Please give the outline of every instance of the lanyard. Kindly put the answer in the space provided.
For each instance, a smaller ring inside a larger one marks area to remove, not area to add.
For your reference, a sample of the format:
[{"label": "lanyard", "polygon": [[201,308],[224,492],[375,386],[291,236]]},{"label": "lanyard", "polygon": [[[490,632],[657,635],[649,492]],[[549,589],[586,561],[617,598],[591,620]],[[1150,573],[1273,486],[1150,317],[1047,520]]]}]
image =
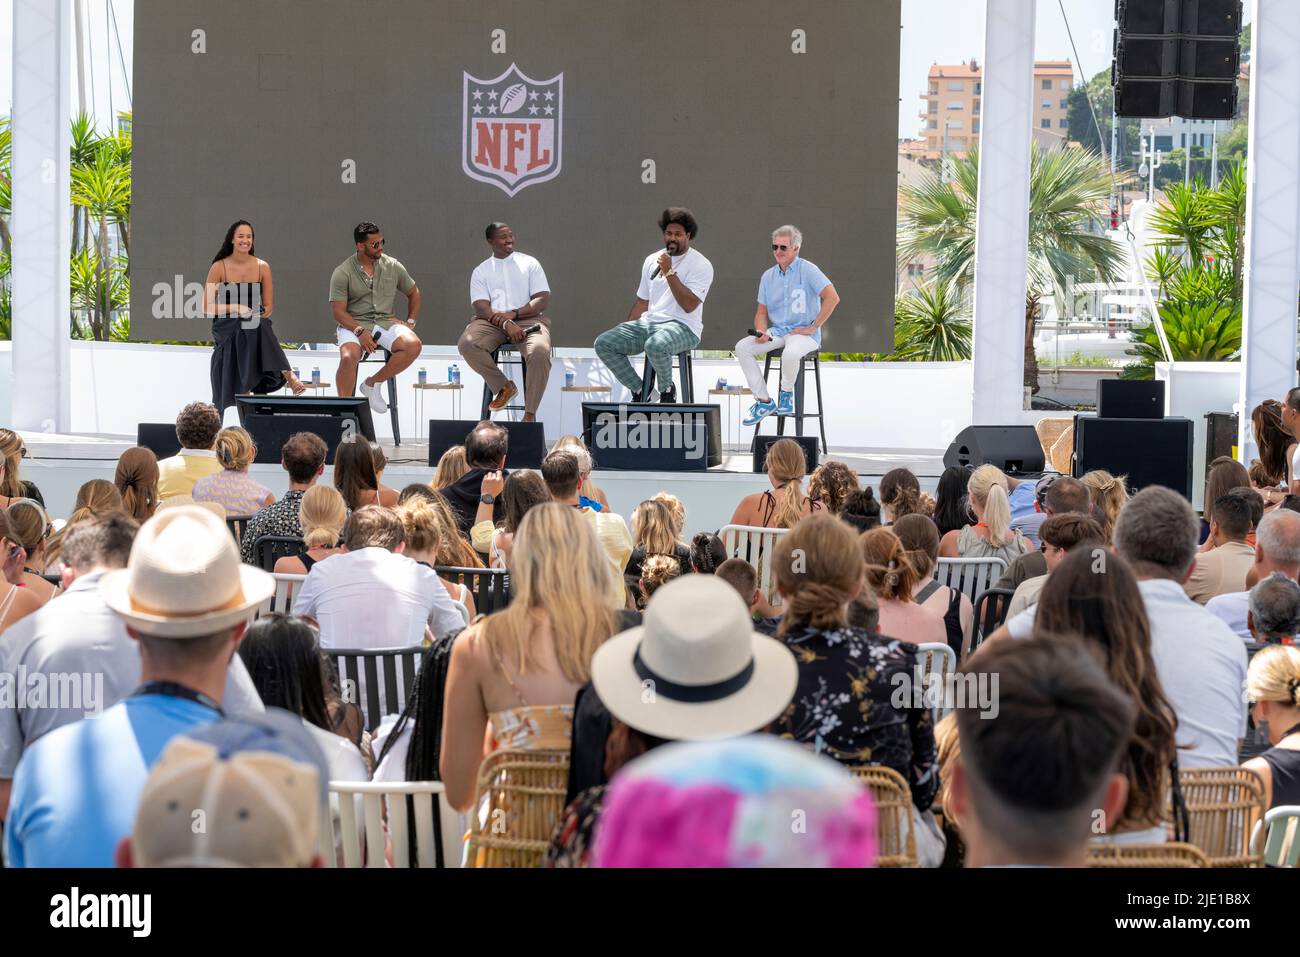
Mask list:
[{"label": "lanyard", "polygon": [[165,681],[151,681],[142,685],[132,693],[132,697],[148,695],[160,695],[188,700],[202,705],[216,711],[223,719],[225,715],[219,703],[209,696],[175,682]]}]

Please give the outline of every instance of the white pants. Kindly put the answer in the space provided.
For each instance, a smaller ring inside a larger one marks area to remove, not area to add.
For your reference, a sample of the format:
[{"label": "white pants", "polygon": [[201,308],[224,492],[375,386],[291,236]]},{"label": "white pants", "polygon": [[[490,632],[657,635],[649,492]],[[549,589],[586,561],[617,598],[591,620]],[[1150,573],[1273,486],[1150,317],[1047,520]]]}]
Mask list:
[{"label": "white pants", "polygon": [[[390,351],[400,335],[400,329],[406,326],[401,322],[391,322],[386,330],[376,325],[368,327],[363,324],[359,327],[369,330],[374,340],[379,347]],[[336,343],[340,346],[350,343],[360,344],[358,334],[340,325],[336,329]]]},{"label": "white pants", "polygon": [[757,358],[779,348],[785,348],[781,360],[781,390],[792,391],[802,364],[803,357],[818,350],[819,346],[812,337],[803,335],[790,335],[783,337],[773,337],[770,341],[761,343],[751,336],[747,336],[736,344],[735,353],[750,389],[756,401],[770,401],[771,397]]}]

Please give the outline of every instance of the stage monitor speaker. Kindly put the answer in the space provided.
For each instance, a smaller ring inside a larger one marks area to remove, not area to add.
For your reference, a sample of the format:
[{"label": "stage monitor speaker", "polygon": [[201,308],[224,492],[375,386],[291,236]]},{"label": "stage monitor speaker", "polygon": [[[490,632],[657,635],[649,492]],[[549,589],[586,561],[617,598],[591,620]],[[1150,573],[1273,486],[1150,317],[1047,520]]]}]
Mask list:
[{"label": "stage monitor speaker", "polygon": [[705,404],[683,404],[587,402],[583,404],[583,437],[598,469],[654,471],[702,471],[722,464],[720,406]]},{"label": "stage monitor speaker", "polygon": [[159,460],[176,455],[181,448],[174,423],[139,423],[137,427],[137,445],[150,449]]},{"label": "stage monitor speaker", "polygon": [[[504,427],[508,434],[506,469],[539,469],[546,452],[543,424],[538,422],[525,423],[499,419],[495,424]],[[429,424],[429,466],[435,466],[448,448],[463,444],[480,420],[448,420],[430,419]]]},{"label": "stage monitor speaker", "polygon": [[1025,425],[1001,426],[972,425],[961,431],[944,454],[944,467],[974,467],[984,464],[993,464],[1009,475],[1036,474],[1042,473],[1045,467],[1045,456],[1034,427]]},{"label": "stage monitor speaker", "polygon": [[250,412],[241,417],[242,424],[253,439],[256,446],[255,462],[262,464],[279,464],[282,460],[282,447],[291,436],[300,432],[313,433],[323,440],[327,447],[326,464],[332,465],[338,445],[346,438],[356,433],[353,420],[347,417],[323,415],[285,415]]},{"label": "stage monitor speaker", "polygon": [[1157,380],[1100,379],[1097,384],[1097,395],[1098,417],[1109,418],[1145,418],[1158,419],[1164,417],[1165,394],[1165,382]]},{"label": "stage monitor speaker", "polygon": [[756,434],[753,438],[751,449],[754,473],[766,472],[766,462],[769,449],[776,442],[783,438],[788,438],[799,444],[803,451],[806,464],[806,472],[810,475],[818,465],[820,446],[817,436],[795,436],[761,435]]},{"label": "stage monitor speaker", "polygon": [[1080,415],[1075,417],[1074,438],[1074,476],[1079,477],[1092,470],[1103,469],[1116,476],[1126,476],[1130,492],[1152,485],[1161,485],[1172,489],[1192,501],[1193,422],[1189,419],[1174,417],[1160,419],[1138,418],[1104,418]]}]

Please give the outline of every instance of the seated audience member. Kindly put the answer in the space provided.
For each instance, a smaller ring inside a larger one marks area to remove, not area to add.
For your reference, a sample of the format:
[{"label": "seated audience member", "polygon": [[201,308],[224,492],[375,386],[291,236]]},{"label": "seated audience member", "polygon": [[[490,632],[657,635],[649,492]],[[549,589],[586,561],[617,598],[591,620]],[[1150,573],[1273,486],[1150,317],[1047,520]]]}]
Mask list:
[{"label": "seated audience member", "polygon": [[972,707],[955,709],[961,753],[953,768],[948,808],[960,825],[968,867],[1009,866],[1084,867],[1098,809],[1106,820],[1119,820],[1127,799],[1126,779],[1119,766],[1134,737],[1137,704],[1108,677],[1102,665],[1082,642],[1064,640],[1018,643],[996,642],[983,647],[960,668],[960,674],[998,685],[998,711],[993,715]]},{"label": "seated audience member", "polygon": [[1246,762],[1244,767],[1257,773],[1264,782],[1264,809],[1300,805],[1300,649],[1288,646],[1276,646],[1260,650],[1250,662],[1247,681],[1247,694],[1256,724],[1267,723],[1270,748],[1257,757]]},{"label": "seated audience member", "polygon": [[1018,531],[1013,530],[1007,497],[1007,477],[995,465],[982,465],[972,473],[968,483],[968,501],[976,522],[963,526],[961,530],[948,532],[941,538],[940,557],[980,558],[999,557],[1009,565],[1017,556],[1033,550],[1032,544]]},{"label": "seated audience member", "polygon": [[[4,580],[0,582],[0,635],[27,616],[40,609],[44,603],[41,598],[20,582],[26,554],[5,513],[0,513],[0,553],[3,557],[2,567]],[[0,708],[0,718],[7,712],[16,712],[15,708]]]},{"label": "seated audience member", "polygon": [[380,484],[370,441],[357,432],[342,440],[335,450],[333,468],[333,484],[343,497],[349,512],[354,512],[367,506],[381,506]]},{"label": "seated audience member", "polygon": [[552,447],[551,451],[566,449],[572,451],[578,458],[581,472],[580,491],[580,504],[595,511],[609,510],[610,506],[605,493],[590,483],[590,475],[594,468],[594,463],[588,449],[578,436],[562,436]]},{"label": "seated audience member", "polygon": [[714,575],[730,585],[741,597],[747,608],[753,610],[756,602],[761,596],[757,586],[758,582],[757,573],[753,565],[743,559],[737,558],[729,558],[719,565]]},{"label": "seated audience member", "polygon": [[457,809],[466,810],[474,800],[478,768],[484,756],[485,732],[490,724],[492,748],[569,748],[576,691],[589,681],[592,653],[617,630],[620,582],[590,524],[574,509],[549,502],[531,509],[519,527],[512,555],[511,604],[468,627],[453,643],[445,693],[444,737],[440,765],[448,802]]},{"label": "seated audience member", "polygon": [[[412,498],[398,506],[396,513],[403,526],[406,556],[435,572],[440,543],[440,522],[434,506],[423,498]],[[465,608],[466,624],[474,618],[476,611],[472,589],[464,583],[454,583],[446,578],[438,576],[450,599]]]},{"label": "seated audience member", "polygon": [[[467,471],[453,483],[438,490],[451,507],[456,517],[459,535],[468,536],[475,519],[482,492],[481,487],[484,476],[492,472],[501,472],[503,478],[509,477],[504,468],[508,447],[508,433],[502,425],[488,421],[481,421],[465,439]],[[493,510],[493,524],[502,520],[502,509],[498,503]]]},{"label": "seated audience member", "polygon": [[124,511],[138,522],[143,522],[152,517],[159,501],[158,487],[160,478],[158,461],[153,451],[147,448],[137,446],[125,450],[119,458],[115,471],[114,484],[122,498]]},{"label": "seated audience member", "polygon": [[845,501],[838,516],[840,518],[859,532],[864,532],[881,527],[881,504],[875,499],[872,487],[866,486],[848,496]]},{"label": "seated audience member", "polygon": [[1259,459],[1253,459],[1248,469],[1248,475],[1250,479],[1250,487],[1261,495],[1266,511],[1273,511],[1287,494],[1285,488],[1271,477],[1267,468]]},{"label": "seated audience member", "polygon": [[1183,585],[1185,593],[1195,601],[1202,605],[1218,595],[1239,592],[1245,589],[1246,577],[1254,563],[1254,547],[1246,543],[1246,537],[1250,530],[1250,506],[1243,497],[1227,493],[1213,502],[1210,534],[1206,542],[1212,547],[1196,553],[1194,569]]},{"label": "seated audience member", "polygon": [[728,558],[726,548],[720,537],[712,533],[702,532],[696,534],[692,539],[690,549],[691,572],[705,574],[715,574],[717,570]]},{"label": "seated audience member", "polygon": [[[875,595],[865,588],[856,598],[849,602],[846,611],[846,620],[850,626],[864,630],[869,634],[878,635],[880,631],[879,624],[879,605]],[[775,634],[775,630],[769,632],[765,626],[767,622],[759,622],[758,627],[761,632]],[[775,619],[776,624],[779,628],[779,619]]]},{"label": "seated audience member", "polygon": [[29,589],[44,603],[57,594],[57,588],[42,577],[47,568],[46,557],[46,546],[53,529],[45,510],[32,499],[15,499],[11,503],[6,511],[9,526],[16,544],[21,545],[26,557],[21,567],[20,580],[23,586]]},{"label": "seated audience member", "polygon": [[[1120,513],[1130,497],[1127,485],[1128,476],[1115,476],[1105,470],[1098,469],[1087,472],[1079,480],[1090,490],[1092,506],[1095,510],[1094,515],[1100,519],[1108,543],[1112,542],[1114,529]],[[1073,508],[1064,510],[1080,510]]]},{"label": "seated audience member", "polygon": [[1008,623],[1022,612],[1036,604],[1043,588],[1050,579],[1050,575],[1068,553],[1076,549],[1087,551],[1094,561],[1105,552],[1104,536],[1100,524],[1090,517],[1075,513],[1066,513],[1051,516],[1040,527],[1041,549],[1047,565],[1047,574],[1025,580],[1017,587],[1008,607],[1007,618]]},{"label": "seated audience member", "polygon": [[1099,658],[1112,681],[1138,706],[1135,728],[1121,769],[1128,781],[1127,799],[1120,817],[1106,821],[1106,838],[1137,843],[1159,843],[1167,840],[1163,816],[1170,785],[1170,767],[1176,753],[1177,719],[1159,681],[1151,652],[1151,630],[1135,575],[1121,557],[1107,554],[1104,564],[1086,550],[1075,550],[1055,565],[1037,607],[1033,633],[1039,640],[1054,641],[1063,635],[1083,639],[1099,653]]},{"label": "seated audience member", "polygon": [[301,502],[306,492],[315,485],[323,474],[328,450],[324,441],[314,433],[300,432],[291,435],[281,449],[281,465],[288,475],[288,489],[282,498],[255,513],[246,525],[241,541],[241,559],[247,564],[258,564],[257,540],[264,536],[303,538],[303,530],[300,523]]},{"label": "seated audience member", "polygon": [[[669,741],[738,736],[758,731],[771,722],[790,701],[798,677],[792,654],[781,643],[755,633],[743,606],[728,591],[727,585],[705,575],[672,582],[648,605],[644,623],[616,635],[598,649],[592,661],[592,683],[587,689],[608,711],[608,734],[601,739],[599,782],[575,795],[556,829],[545,863],[550,867],[585,867],[599,821],[608,779],[629,762]],[[713,683],[730,682],[702,700],[682,701],[672,697],[672,683],[700,688],[702,677],[714,679]],[[645,688],[644,662],[654,662],[658,684],[669,682],[669,695],[657,696],[654,702],[633,689]],[[754,670],[747,680],[739,681],[734,672],[752,661]],[[581,764],[580,741],[574,736],[574,764]]]},{"label": "seated audience member", "polygon": [[644,610],[648,601],[658,589],[681,575],[681,565],[676,558],[665,555],[652,555],[643,563],[637,584],[640,598],[637,602],[637,610]]},{"label": "seated audience member", "polygon": [[887,524],[894,524],[907,515],[917,514],[929,517],[934,512],[935,501],[926,493],[922,492],[915,474],[904,468],[897,468],[885,473],[880,482],[880,502],[884,509],[884,516]]},{"label": "seated audience member", "polygon": [[1252,461],[1248,470],[1252,485],[1263,491],[1268,487],[1280,493],[1271,504],[1275,504],[1285,494],[1290,465],[1288,449],[1296,441],[1285,424],[1282,403],[1275,399],[1268,399],[1256,406],[1251,413],[1253,434],[1261,457]]},{"label": "seated audience member", "polygon": [[[330,771],[319,746],[307,729],[289,715],[270,712],[260,715],[229,718],[179,734],[169,742],[144,783],[132,833],[119,842],[115,856],[118,867],[256,867],[301,868],[323,866],[319,850],[320,822],[327,796]],[[205,810],[205,828],[195,831],[193,810]]]},{"label": "seated audience member", "polygon": [[846,500],[851,493],[858,491],[860,484],[857,473],[845,463],[837,461],[828,461],[816,467],[809,481],[808,492],[809,498],[819,503],[828,514],[838,516]]},{"label": "seated audience member", "polygon": [[1037,480],[1023,479],[1007,476],[1008,504],[1013,522],[1034,513],[1035,509]]},{"label": "seated audience member", "polygon": [[443,496],[422,483],[412,483],[404,488],[399,498],[399,506],[416,497],[432,506],[437,525],[439,541],[436,566],[463,568],[484,568],[484,562],[466,537],[460,532],[454,511]]},{"label": "seated audience member", "polygon": [[10,429],[0,428],[0,507],[7,506],[10,501],[19,498],[28,498],[45,507],[45,502],[39,489],[34,483],[22,479],[20,473],[21,462],[27,453],[23,439],[19,434]]},{"label": "seated audience member", "polygon": [[[1101,511],[1094,509],[1090,487],[1081,480],[1066,476],[1060,476],[1046,482],[1046,488],[1040,487],[1041,506],[1043,510],[1044,520],[1053,516],[1068,513],[1091,515],[1103,524],[1103,533],[1106,543],[1110,544],[1111,534]],[[1036,549],[1015,558],[997,582],[995,587],[1014,591],[1025,580],[1047,574],[1047,563],[1040,550]]]},{"label": "seated audience member", "polygon": [[1300,586],[1294,580],[1280,573],[1275,572],[1255,585],[1248,595],[1247,627],[1252,641],[1271,644],[1293,644],[1295,637],[1300,630]]},{"label": "seated audience member", "polygon": [[382,481],[383,475],[388,463],[387,457],[378,443],[371,441],[370,445],[379,492],[379,503],[385,507],[395,507],[399,500],[399,494],[396,490],[384,485]]},{"label": "seated audience member", "polygon": [[1245,646],[1220,619],[1188,598],[1180,585],[1191,572],[1196,556],[1197,521],[1189,503],[1175,492],[1159,486],[1149,486],[1133,496],[1125,507],[1115,527],[1115,552],[1128,561],[1137,578],[1151,628],[1151,648],[1159,679],[1178,719],[1179,767],[1231,767],[1237,764],[1238,743],[1247,730],[1247,717],[1241,693],[1246,675],[1247,654]]},{"label": "seated audience member", "polygon": [[642,566],[648,557],[656,555],[671,557],[678,561],[680,570],[690,570],[690,549],[677,539],[671,509],[661,501],[649,499],[637,506],[632,515],[632,538],[634,547],[623,573],[630,579],[640,579]]},{"label": "seated audience member", "polygon": [[78,490],[73,511],[61,529],[50,538],[46,550],[46,564],[54,569],[60,559],[62,544],[73,528],[84,522],[98,520],[113,514],[124,514],[123,501],[115,486],[106,480],[94,479],[86,482]]},{"label": "seated audience member", "polygon": [[[592,853],[592,866],[603,868],[755,867],[864,868],[873,866],[878,852],[877,811],[869,791],[845,769],[780,739],[752,735],[721,741],[700,741],[670,745],[631,763],[612,781]],[[807,830],[790,827],[794,818],[808,821]]]},{"label": "seated audience member", "polygon": [[[204,509],[177,506],[157,516],[139,529],[126,569],[106,572],[97,584],[104,602],[125,621],[128,633],[139,642],[140,687],[92,720],[79,720],[47,732],[29,746],[15,768],[5,830],[6,856],[10,867],[111,867],[117,843],[131,831],[147,773],[168,741],[178,733],[219,719],[232,656],[256,608],[274,593],[271,575],[240,563],[236,546],[225,525]],[[72,594],[48,605],[53,611]]]},{"label": "seated audience member", "polygon": [[463,619],[435,572],[404,555],[405,544],[403,524],[394,511],[377,506],[366,506],[352,513],[344,529],[345,551],[313,564],[294,601],[294,613],[319,622],[321,648],[394,648],[421,645],[428,627],[436,637],[463,627]]},{"label": "seated audience member", "polygon": [[447,448],[439,459],[431,485],[433,489],[438,490],[448,487],[464,476],[469,469],[466,459],[465,447],[461,444]]},{"label": "seated audience member", "polygon": [[[1012,485],[1008,502],[1012,510],[1010,526],[1013,531],[1018,531],[1037,549],[1039,545],[1039,529],[1047,517],[1041,506],[1040,486],[1046,490],[1055,480],[1056,476],[1048,476],[1036,482],[1028,480],[1014,480],[1009,475],[1008,480]],[[1024,504],[1028,497],[1028,507]],[[1026,494],[1025,489],[1032,490]]]},{"label": "seated audience member", "polygon": [[1209,538],[1213,504],[1221,497],[1230,493],[1235,488],[1249,485],[1249,475],[1244,466],[1231,457],[1220,456],[1211,462],[1206,480],[1202,499],[1204,512],[1200,524],[1198,543],[1204,545]]},{"label": "seated audience member", "polygon": [[[676,495],[666,491],[660,491],[650,498],[668,507],[672,520],[672,529],[675,540],[684,541],[683,537],[686,521],[686,510],[684,505]],[[683,572],[690,570],[684,567]]]},{"label": "seated audience member", "polygon": [[[914,642],[932,638],[894,637],[882,619],[882,636],[847,625],[846,607],[863,588],[863,582],[910,596],[913,577],[896,536],[886,528],[864,533],[860,547],[851,529],[829,515],[804,521],[776,542],[773,567],[786,610],[777,636],[796,656],[799,678],[793,701],[771,729],[849,766],[868,764],[891,767],[911,785],[918,856],[921,866],[936,867],[943,857],[942,838],[929,811],[937,786],[931,709],[896,694],[900,675],[913,682],[918,660]],[[864,552],[874,559],[877,549],[871,539],[883,543],[896,558],[893,570],[874,575],[871,562],[863,562]],[[942,620],[933,614],[933,630],[943,642]],[[891,573],[896,581],[886,585],[884,579]]]},{"label": "seated audience member", "polygon": [[861,553],[866,563],[866,586],[877,599],[880,632],[887,637],[911,643],[948,643],[947,628],[942,614],[917,603],[914,596],[919,584],[919,577],[907,557],[907,552],[898,536],[890,528],[878,528],[862,534],[859,539]]},{"label": "seated audience member", "polygon": [[616,588],[620,599],[626,601],[623,573],[633,552],[633,542],[623,517],[609,511],[596,512],[579,504],[580,462],[570,449],[549,453],[542,463],[542,476],[554,502],[574,508],[593,530],[605,551],[612,571],[616,579]]},{"label": "seated audience member", "polygon": [[[551,495],[541,475],[534,470],[521,470],[513,473],[503,481],[498,471],[484,475],[482,485],[483,492],[470,538],[476,552],[488,556],[487,566],[496,569],[507,569],[514,535],[524,515],[534,506],[551,501]],[[499,528],[493,520],[497,497],[501,500],[502,519]]]},{"label": "seated audience member", "polygon": [[460,635],[453,635],[436,641],[424,649],[401,715],[388,715],[383,719],[372,740],[376,758],[373,780],[387,782],[432,781],[440,777],[439,763],[443,722],[445,686],[451,648]]},{"label": "seated audience member", "polygon": [[950,466],[943,471],[936,485],[935,506],[932,516],[939,530],[941,537],[946,535],[951,531],[960,531],[969,521],[968,498],[967,487],[971,471],[969,467],[957,466]]},{"label": "seated audience member", "polygon": [[822,504],[803,494],[801,484],[806,472],[806,461],[802,447],[791,438],[783,438],[772,444],[769,448],[766,461],[767,474],[773,489],[744,496],[730,520],[730,524],[766,528],[791,528],[804,517],[823,510]]},{"label": "seated audience member", "polygon": [[179,506],[188,507],[197,507],[207,511],[224,523],[227,517],[224,507],[218,503],[210,501],[197,502],[189,495],[176,495],[168,498],[160,502],[155,514],[161,511]]},{"label": "seated audience member", "polygon": [[275,496],[268,488],[252,479],[247,470],[255,459],[257,450],[250,434],[241,427],[221,429],[216,438],[214,449],[222,470],[200,478],[194,484],[192,496],[196,502],[212,501],[222,505],[228,515],[252,515],[275,502]]},{"label": "seated audience member", "polygon": [[942,615],[948,644],[957,655],[961,655],[965,636],[970,630],[973,617],[973,607],[970,598],[960,591],[939,583],[933,576],[937,562],[940,537],[933,521],[924,515],[913,512],[900,516],[890,527],[902,544],[908,562],[916,573],[912,595],[913,601],[926,610]]},{"label": "seated audience member", "polygon": [[221,413],[210,403],[194,402],[185,406],[176,418],[176,434],[181,446],[179,453],[158,462],[160,500],[179,495],[191,495],[197,479],[222,471],[223,467],[217,459],[213,446],[222,424]]},{"label": "seated audience member", "polygon": [[[1259,524],[1267,508],[1264,496],[1253,488],[1244,486],[1231,489],[1229,494],[1236,495],[1243,498],[1249,506],[1251,523],[1250,530],[1246,538],[1247,544],[1253,548],[1256,542],[1256,532]],[[1202,551],[1208,550],[1203,543]]]},{"label": "seated audience member", "polygon": [[295,499],[299,504],[298,524],[301,529],[303,546],[296,554],[278,558],[272,570],[278,574],[309,574],[314,564],[342,551],[341,539],[348,515],[342,495],[330,485],[314,485]]}]

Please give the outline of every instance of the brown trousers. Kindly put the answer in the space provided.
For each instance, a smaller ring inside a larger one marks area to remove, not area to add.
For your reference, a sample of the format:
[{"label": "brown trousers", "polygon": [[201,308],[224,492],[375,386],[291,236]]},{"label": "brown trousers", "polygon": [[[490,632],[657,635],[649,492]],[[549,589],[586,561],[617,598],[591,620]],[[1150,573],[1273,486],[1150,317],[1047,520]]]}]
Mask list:
[{"label": "brown trousers", "polygon": [[[506,332],[485,319],[474,318],[468,324],[458,342],[458,351],[468,365],[484,379],[494,396],[504,387],[508,380],[493,360],[492,351],[510,341]],[[526,413],[535,415],[545,393],[551,366],[551,341],[548,317],[531,317],[517,322],[523,328],[539,323],[543,328],[514,345],[522,354],[526,370],[525,407]]]}]

